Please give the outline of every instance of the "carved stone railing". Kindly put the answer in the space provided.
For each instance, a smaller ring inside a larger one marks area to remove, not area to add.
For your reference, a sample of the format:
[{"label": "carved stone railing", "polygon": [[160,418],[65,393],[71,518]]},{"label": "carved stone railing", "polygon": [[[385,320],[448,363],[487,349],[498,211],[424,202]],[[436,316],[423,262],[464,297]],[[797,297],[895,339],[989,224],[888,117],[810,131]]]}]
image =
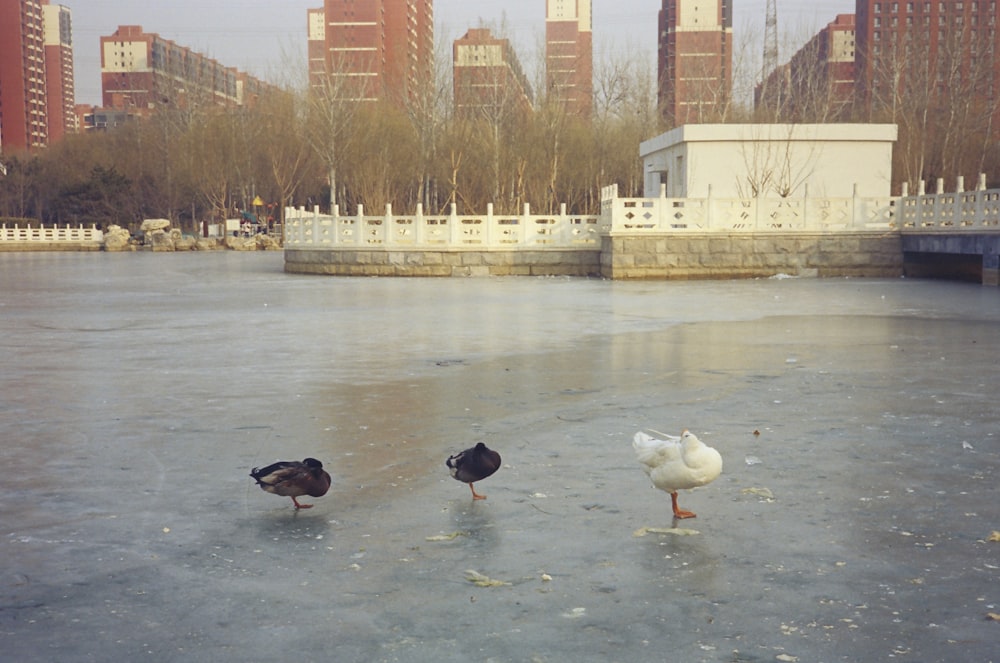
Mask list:
[{"label": "carved stone railing", "polygon": [[600,245],[599,218],[595,216],[567,215],[563,204],[558,214],[531,214],[527,204],[521,214],[494,214],[490,204],[485,215],[457,215],[454,204],[449,215],[426,215],[419,204],[414,215],[395,216],[389,204],[383,215],[366,215],[363,206],[359,206],[357,215],[351,216],[321,215],[316,207],[312,212],[301,208],[288,208],[285,214],[284,247],[289,248],[388,248],[397,249],[439,247],[476,249],[565,248],[598,249]]},{"label": "carved stone railing", "polygon": [[41,242],[60,243],[76,242],[85,243],[98,243],[103,242],[104,236],[103,231],[94,226],[86,228],[81,225],[76,227],[65,226],[59,227],[33,226],[29,225],[25,226],[0,224],[0,242]]},{"label": "carved stone railing", "polygon": [[615,184],[602,189],[602,220],[612,233],[674,233],[798,231],[830,232],[850,230],[890,230],[896,228],[895,197],[864,198],[856,196],[845,198],[816,197],[760,198],[667,198],[618,198]]},{"label": "carved stone railing", "polygon": [[902,232],[951,233],[969,233],[1000,232],[1000,189],[986,189],[985,175],[981,173],[975,191],[964,191],[963,177],[957,177],[955,192],[945,192],[942,179],[937,180],[936,194],[924,193],[924,182],[920,182],[917,195],[909,195],[905,183],[902,195],[898,203],[900,225]]}]

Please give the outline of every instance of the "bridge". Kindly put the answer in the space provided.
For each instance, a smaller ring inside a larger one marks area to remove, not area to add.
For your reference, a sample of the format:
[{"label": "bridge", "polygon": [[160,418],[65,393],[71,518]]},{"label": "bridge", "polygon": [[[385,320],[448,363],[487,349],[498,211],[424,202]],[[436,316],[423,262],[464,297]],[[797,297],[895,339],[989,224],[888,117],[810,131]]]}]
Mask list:
[{"label": "bridge", "polygon": [[955,278],[977,281],[985,285],[1000,286],[1000,189],[985,189],[985,175],[981,174],[974,191],[965,191],[963,178],[957,178],[955,192],[944,192],[943,180],[938,179],[935,194],[925,194],[922,183],[916,196],[909,196],[906,187],[896,205],[903,255],[904,275],[918,277]]}]

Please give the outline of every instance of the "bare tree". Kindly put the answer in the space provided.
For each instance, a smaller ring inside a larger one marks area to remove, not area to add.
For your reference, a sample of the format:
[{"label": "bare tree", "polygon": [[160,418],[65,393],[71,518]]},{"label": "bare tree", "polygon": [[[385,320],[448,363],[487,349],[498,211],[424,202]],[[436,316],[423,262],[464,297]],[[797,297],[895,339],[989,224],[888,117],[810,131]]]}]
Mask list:
[{"label": "bare tree", "polygon": [[305,137],[305,127],[304,104],[301,95],[281,91],[272,93],[262,100],[260,118],[262,127],[260,145],[270,167],[270,172],[278,198],[280,221],[284,223],[284,211],[307,175],[315,169],[315,153]]},{"label": "bare tree", "polygon": [[329,203],[331,211],[338,203],[338,170],[341,154],[341,147],[357,121],[358,113],[372,102],[366,101],[372,92],[368,78],[361,76],[348,76],[349,70],[347,62],[341,59],[333,59],[331,69],[312,81],[306,97],[308,113],[305,136],[325,167],[330,188]]}]

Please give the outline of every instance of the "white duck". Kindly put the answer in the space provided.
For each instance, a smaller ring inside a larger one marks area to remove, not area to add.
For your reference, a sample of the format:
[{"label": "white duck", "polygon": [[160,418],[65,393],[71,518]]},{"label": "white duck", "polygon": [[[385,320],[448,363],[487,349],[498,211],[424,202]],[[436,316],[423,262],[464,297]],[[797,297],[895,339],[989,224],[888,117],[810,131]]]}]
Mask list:
[{"label": "white duck", "polygon": [[722,470],[722,458],[717,450],[704,444],[692,433],[685,430],[680,437],[662,434],[668,439],[658,439],[642,431],[635,433],[633,445],[642,468],[650,478],[655,487],[671,494],[674,517],[680,519],[696,517],[695,513],[678,508],[678,490],[694,488],[708,484],[719,476]]}]

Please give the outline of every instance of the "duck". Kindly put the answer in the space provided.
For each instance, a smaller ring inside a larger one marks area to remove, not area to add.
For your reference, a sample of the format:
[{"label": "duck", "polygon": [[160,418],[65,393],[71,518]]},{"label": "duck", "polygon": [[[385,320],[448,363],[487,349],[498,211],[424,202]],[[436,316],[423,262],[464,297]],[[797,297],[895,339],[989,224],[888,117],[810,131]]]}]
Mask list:
[{"label": "duck", "polygon": [[331,484],[331,478],[328,472],[324,470],[322,462],[312,457],[299,461],[279,461],[262,468],[253,468],[250,475],[265,492],[291,498],[297,510],[310,508],[314,505],[300,503],[296,498],[301,496],[320,497],[327,493]]},{"label": "duck", "polygon": [[679,437],[652,431],[667,439],[660,439],[641,431],[636,433],[633,440],[633,446],[640,464],[656,488],[670,493],[674,517],[678,519],[695,518],[696,513],[678,508],[678,491],[707,485],[721,475],[723,463],[721,455],[716,449],[706,445],[693,433],[685,429]]},{"label": "duck", "polygon": [[476,492],[473,484],[494,474],[499,468],[501,464],[501,456],[497,451],[490,449],[483,443],[479,442],[474,446],[450,456],[446,461],[446,465],[450,470],[451,476],[457,480],[468,484],[472,492],[473,500],[485,500],[487,496]]}]

